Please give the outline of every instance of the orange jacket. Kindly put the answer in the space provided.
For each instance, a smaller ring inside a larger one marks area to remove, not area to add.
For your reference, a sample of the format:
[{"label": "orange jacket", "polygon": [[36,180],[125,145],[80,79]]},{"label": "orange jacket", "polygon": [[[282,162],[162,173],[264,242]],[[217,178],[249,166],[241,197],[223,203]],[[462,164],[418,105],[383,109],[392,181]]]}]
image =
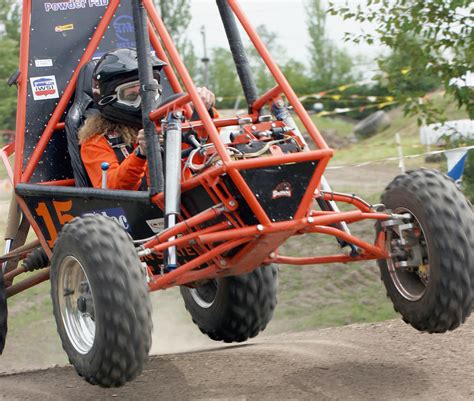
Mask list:
[{"label": "orange jacket", "polygon": [[[101,164],[105,162],[109,163],[109,168],[107,172],[107,189],[133,190],[139,190],[144,176],[148,172],[146,159],[143,159],[137,156],[132,152],[121,164],[118,160],[114,150],[104,136],[98,133],[85,141],[81,146],[81,157],[86,170],[94,188],[102,188],[102,173]],[[214,118],[220,118],[216,108],[212,108],[211,116]]]},{"label": "orange jacket", "polygon": [[81,157],[86,170],[94,188],[102,188],[102,173],[101,164],[105,162],[109,163],[109,168],[107,172],[107,189],[134,190],[139,190],[143,178],[147,170],[147,160],[139,157],[133,152],[120,164],[113,149],[103,135],[98,134],[85,141],[81,146]]}]

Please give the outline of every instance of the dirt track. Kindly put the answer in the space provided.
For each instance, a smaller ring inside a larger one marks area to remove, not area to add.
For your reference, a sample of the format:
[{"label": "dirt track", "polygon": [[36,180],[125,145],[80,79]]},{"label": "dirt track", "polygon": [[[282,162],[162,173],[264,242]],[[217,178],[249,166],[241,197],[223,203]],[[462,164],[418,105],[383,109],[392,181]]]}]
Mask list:
[{"label": "dirt track", "polygon": [[108,399],[139,400],[161,399],[168,400],[307,400],[389,399],[444,400],[474,399],[474,318],[453,333],[441,335],[420,334],[400,321],[391,321],[375,324],[362,324],[302,333],[262,337],[244,345],[218,348],[196,352],[151,357],[142,375],[134,382],[120,389],[101,389],[87,384],[79,378],[71,367],[59,367],[46,370],[0,376],[0,400],[104,400]]},{"label": "dirt track", "polygon": [[[203,344],[203,351],[154,356],[150,358],[142,375],[135,381],[120,389],[102,389],[89,385],[77,376],[72,367],[58,367],[40,371],[0,374],[0,400],[149,400],[153,399],[168,400],[366,400],[398,399],[429,400],[474,400],[474,316],[467,324],[452,333],[441,335],[420,334],[399,320],[376,324],[355,325],[309,332],[272,336],[262,336],[241,346],[236,346],[208,348]],[[340,186],[358,193],[380,191],[397,171],[380,168],[371,172],[376,178],[361,184],[358,178],[367,174],[369,169],[346,169],[344,175],[338,174],[338,170],[329,171],[327,177],[337,190]],[[168,351],[177,349],[175,345],[161,342],[158,351],[162,352],[170,344]],[[0,371],[3,362],[0,356]],[[30,348],[24,352],[35,352]]]}]

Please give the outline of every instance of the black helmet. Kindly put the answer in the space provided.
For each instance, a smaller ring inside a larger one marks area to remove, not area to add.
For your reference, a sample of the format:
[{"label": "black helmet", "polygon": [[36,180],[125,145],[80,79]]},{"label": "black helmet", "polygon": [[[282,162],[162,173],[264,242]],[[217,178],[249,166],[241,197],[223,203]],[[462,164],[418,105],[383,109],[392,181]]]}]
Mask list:
[{"label": "black helmet", "polygon": [[[125,48],[114,50],[103,55],[96,66],[93,73],[93,98],[101,114],[112,121],[137,126],[141,126],[142,122],[141,115],[141,100],[138,91],[127,91],[127,89],[139,86],[137,53],[135,49]],[[153,71],[153,76],[159,87],[156,102],[161,94],[160,79],[160,70],[167,64],[153,55],[151,59]]]}]

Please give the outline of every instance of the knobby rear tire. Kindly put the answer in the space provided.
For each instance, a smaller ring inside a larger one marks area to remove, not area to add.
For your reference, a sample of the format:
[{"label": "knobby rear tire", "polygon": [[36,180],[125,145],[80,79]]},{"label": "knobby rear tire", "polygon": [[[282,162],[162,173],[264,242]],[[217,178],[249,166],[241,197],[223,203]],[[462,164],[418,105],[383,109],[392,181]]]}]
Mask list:
[{"label": "knobby rear tire", "polygon": [[265,265],[247,274],[222,278],[209,281],[205,286],[209,286],[209,291],[204,287],[193,289],[186,287],[181,287],[181,293],[186,307],[194,322],[204,334],[208,335],[211,339],[228,343],[235,342],[242,342],[254,337],[264,330],[271,319],[277,303],[278,277],[278,268],[274,265]]},{"label": "knobby rear tire", "polygon": [[[152,325],[151,304],[143,270],[130,237],[116,222],[103,216],[96,215],[76,218],[64,227],[56,242],[53,253],[51,267],[51,292],[54,313],[63,348],[80,376],[90,383],[106,387],[118,387],[135,378],[141,373],[151,346]],[[90,305],[94,315],[81,313],[77,299],[80,294],[92,298]],[[74,279],[81,282],[76,295],[69,295]],[[81,324],[87,323],[87,327],[81,331]],[[77,297],[68,300],[68,295]]]}]

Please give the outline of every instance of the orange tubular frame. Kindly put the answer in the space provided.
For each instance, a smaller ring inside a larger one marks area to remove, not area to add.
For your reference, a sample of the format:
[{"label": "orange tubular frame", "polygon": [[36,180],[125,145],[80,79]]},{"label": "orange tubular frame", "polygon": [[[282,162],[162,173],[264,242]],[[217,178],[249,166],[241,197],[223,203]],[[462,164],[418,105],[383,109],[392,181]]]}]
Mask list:
[{"label": "orange tubular frame", "polygon": [[[319,191],[320,181],[333,153],[313,123],[291,87],[251,25],[236,0],[228,0],[228,4],[244,29],[276,81],[276,86],[264,94],[251,105],[252,112],[246,116],[256,123],[261,108],[278,100],[284,95],[305,127],[318,150],[233,161],[219,137],[218,128],[238,124],[238,118],[212,119],[198,93],[192,80],[151,0],[141,0],[149,18],[148,24],[150,41],[157,55],[168,64],[164,70],[174,91],[184,95],[150,113],[150,117],[157,125],[157,130],[161,133],[160,119],[172,110],[183,110],[186,116],[191,116],[191,102],[199,115],[200,121],[183,123],[182,130],[193,129],[206,132],[222,162],[183,182],[181,188],[183,193],[199,186],[204,188],[216,205],[194,216],[184,211],[181,221],[173,228],[162,232],[146,242],[139,249],[139,255],[144,260],[151,254],[165,250],[171,246],[192,246],[199,250],[199,256],[164,275],[153,276],[149,285],[151,290],[163,289],[175,285],[183,285],[200,280],[247,272],[264,263],[280,263],[300,265],[336,262],[340,263],[389,257],[383,245],[383,233],[379,236],[373,245],[335,227],[339,223],[352,223],[366,219],[383,220],[390,218],[389,214],[376,212],[371,206],[355,196]],[[15,167],[12,173],[8,158],[13,152],[13,144],[0,150],[0,155],[14,184],[29,182],[52,135],[65,125],[59,121],[74,91],[80,69],[93,55],[121,0],[110,0],[103,16],[24,170],[22,172],[26,105],[28,58],[31,0],[24,0],[21,41],[19,91],[15,153]],[[314,161],[315,169],[292,220],[273,223],[241,174],[242,170]],[[349,257],[343,253],[334,255],[296,258],[278,255],[276,249],[291,236],[308,233],[316,233],[334,236],[351,245],[358,251]],[[230,178],[259,223],[248,227],[233,213],[237,207],[235,199],[219,186],[224,173]],[[353,204],[356,210],[346,212],[318,211],[311,210],[315,199]],[[39,240],[50,256],[51,252],[24,200],[17,195],[19,204],[38,236]],[[48,272],[43,272],[9,291],[16,293],[48,278]],[[165,196],[161,193],[152,198],[152,202],[162,208]],[[43,185],[74,185],[71,180],[41,183]],[[224,222],[215,218],[224,216],[228,219]],[[207,228],[200,228],[205,223]]]}]

